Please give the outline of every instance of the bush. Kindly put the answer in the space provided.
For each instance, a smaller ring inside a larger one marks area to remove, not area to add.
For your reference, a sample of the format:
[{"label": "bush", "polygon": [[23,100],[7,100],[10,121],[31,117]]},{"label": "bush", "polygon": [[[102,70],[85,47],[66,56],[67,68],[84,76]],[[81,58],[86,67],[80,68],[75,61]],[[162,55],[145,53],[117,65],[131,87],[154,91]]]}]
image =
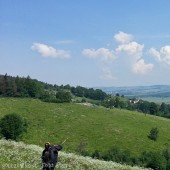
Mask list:
[{"label": "bush", "polygon": [[113,147],[105,152],[102,156],[102,159],[106,161],[112,161],[120,163],[120,162],[123,163],[132,164],[132,159],[129,151],[122,150],[114,146],[115,147]]},{"label": "bush", "polygon": [[97,159],[101,159],[101,155],[99,151],[97,150],[96,150],[92,153],[91,157]]},{"label": "bush", "polygon": [[158,136],[159,130],[156,128],[152,128],[149,135],[148,136],[149,139],[156,141]]},{"label": "bush", "polygon": [[27,124],[25,120],[23,120],[19,115],[12,113],[14,114],[9,114],[4,116],[0,121],[0,132],[4,138],[5,137],[7,139],[17,140],[18,137],[25,131],[26,131]]},{"label": "bush", "polygon": [[59,90],[56,94],[56,98],[59,102],[64,103],[65,102],[69,102],[67,103],[71,102],[72,96],[70,92],[68,91],[63,90]]},{"label": "bush", "polygon": [[146,165],[147,168],[151,168],[155,170],[166,170],[166,163],[167,163],[165,158],[159,153],[150,152],[149,154],[150,154],[149,158]]}]

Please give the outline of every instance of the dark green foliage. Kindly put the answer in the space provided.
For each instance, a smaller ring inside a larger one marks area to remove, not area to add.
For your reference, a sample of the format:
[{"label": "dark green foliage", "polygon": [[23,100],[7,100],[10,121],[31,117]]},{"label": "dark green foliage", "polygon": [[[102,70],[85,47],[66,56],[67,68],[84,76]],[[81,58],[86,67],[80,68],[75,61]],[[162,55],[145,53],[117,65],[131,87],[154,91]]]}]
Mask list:
[{"label": "dark green foliage", "polygon": [[125,151],[120,149],[115,146],[110,149],[102,153],[97,150],[94,151],[91,156],[93,158],[101,159],[107,161],[112,161],[120,163],[125,163],[125,164],[142,166],[147,168],[151,168],[154,170],[170,170],[170,151],[168,148],[163,151],[162,153],[156,152],[144,152],[138,157],[132,157],[129,151]]},{"label": "dark green foliage", "polygon": [[102,156],[103,159],[107,161],[111,161],[125,163],[125,162],[131,164],[131,159],[130,152],[128,151],[124,151],[116,147],[112,147],[112,148],[105,152]]},{"label": "dark green foliage", "polygon": [[71,102],[72,96],[70,92],[65,90],[59,90],[56,94],[56,99],[59,100],[57,101],[62,103],[65,102]]},{"label": "dark green foliage", "polygon": [[83,103],[87,101],[86,100],[84,97],[81,102]]},{"label": "dark green foliage", "polygon": [[90,99],[99,100],[104,100],[107,95],[106,93],[99,89],[94,90],[93,88],[89,88],[89,89],[79,86],[75,87],[71,87],[71,92],[76,96],[81,97],[85,97]]},{"label": "dark green foliage", "polygon": [[156,141],[158,136],[159,130],[156,128],[152,128],[149,135],[148,136],[149,139]]},{"label": "dark green foliage", "polygon": [[106,99],[105,97],[105,99],[102,103],[103,106],[109,108],[115,108],[113,107],[118,108],[126,108],[127,104],[127,101],[126,103],[123,99],[122,101],[123,98],[119,96],[114,96],[108,95]]},{"label": "dark green foliage", "polygon": [[11,97],[24,97],[39,98],[47,102],[52,102],[56,103],[61,102],[71,102],[71,97],[72,97],[71,93],[76,96],[81,97],[90,98],[88,99],[98,100],[102,101],[107,95],[106,93],[99,89],[93,90],[95,89],[91,88],[88,89],[84,87],[79,86],[75,87],[72,87],[68,84],[64,86],[64,85],[59,86],[41,82],[35,79],[31,79],[28,75],[27,78],[22,77],[14,77],[6,75],[0,75],[0,96]]},{"label": "dark green foliage", "polygon": [[7,74],[5,75],[0,75],[0,94],[1,96],[12,97],[30,97],[39,98],[44,93],[44,89],[42,83],[36,80],[31,79],[29,76],[26,78],[15,77],[9,76]]},{"label": "dark green foliage", "polygon": [[167,148],[163,150],[162,154],[168,162],[169,160],[170,162],[170,149],[168,148]]},{"label": "dark green foliage", "polygon": [[140,100],[137,104],[137,110],[142,112],[145,113],[149,113],[150,105],[151,104],[147,101],[144,101]]},{"label": "dark green foliage", "polygon": [[92,153],[91,157],[97,159],[101,159],[102,158],[101,153],[97,150],[96,150]]},{"label": "dark green foliage", "polygon": [[120,99],[117,95],[115,99],[114,105],[116,108],[120,107]]},{"label": "dark green foliage", "polygon": [[9,115],[5,115],[0,121],[0,132],[6,139],[10,139],[15,140],[25,131],[26,131],[27,125],[26,121],[19,116],[20,115],[14,114],[7,114]]},{"label": "dark green foliage", "polygon": [[103,106],[109,108],[113,108],[115,103],[115,101],[113,97],[110,96],[106,98],[102,103]]},{"label": "dark green foliage", "polygon": [[150,152],[149,154],[148,161],[147,160],[146,166],[147,168],[151,168],[155,170],[166,170],[166,159],[159,153]]},{"label": "dark green foliage", "polygon": [[151,101],[149,111],[151,115],[157,115],[158,111],[158,107],[156,103],[152,102]]}]

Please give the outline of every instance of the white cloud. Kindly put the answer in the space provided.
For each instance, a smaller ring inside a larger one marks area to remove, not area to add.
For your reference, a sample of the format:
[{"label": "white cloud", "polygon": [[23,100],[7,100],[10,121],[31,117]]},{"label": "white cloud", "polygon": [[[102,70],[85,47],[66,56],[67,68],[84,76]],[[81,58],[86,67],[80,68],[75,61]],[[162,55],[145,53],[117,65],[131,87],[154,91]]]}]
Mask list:
[{"label": "white cloud", "polygon": [[116,53],[119,53],[124,52],[125,54],[133,56],[139,59],[141,57],[143,50],[144,46],[142,43],[142,45],[136,42],[131,42],[127,44],[122,44],[117,47],[116,49]]},{"label": "white cloud", "polygon": [[100,58],[104,60],[111,60],[116,58],[113,51],[109,51],[111,50],[104,48],[100,48],[98,49],[94,50],[96,49],[84,49],[82,52],[83,55],[90,58]]},{"label": "white cloud", "polygon": [[125,33],[120,31],[119,33],[115,34],[114,38],[117,42],[122,43],[122,44],[131,42],[133,39],[133,35]]},{"label": "white cloud", "polygon": [[66,59],[71,57],[69,53],[64,50],[56,49],[52,47],[45,44],[38,43],[34,43],[31,47],[31,49],[40,53],[43,57],[52,58],[62,58]]},{"label": "white cloud", "polygon": [[148,53],[153,56],[159,61],[161,61],[160,52],[159,52],[154,48],[150,48]]},{"label": "white cloud", "polygon": [[155,50],[157,49],[152,48],[149,50],[149,54],[157,59],[159,59],[157,60],[166,64],[170,65],[170,46],[168,45],[166,46],[161,47],[160,51]]},{"label": "white cloud", "polygon": [[152,71],[152,70],[154,66],[153,64],[145,64],[144,60],[142,59],[140,59],[133,67],[133,69],[134,73],[139,74],[146,74]]},{"label": "white cloud", "polygon": [[169,65],[170,65],[170,46],[165,46],[161,48],[160,52],[161,56],[161,60],[165,63]]}]

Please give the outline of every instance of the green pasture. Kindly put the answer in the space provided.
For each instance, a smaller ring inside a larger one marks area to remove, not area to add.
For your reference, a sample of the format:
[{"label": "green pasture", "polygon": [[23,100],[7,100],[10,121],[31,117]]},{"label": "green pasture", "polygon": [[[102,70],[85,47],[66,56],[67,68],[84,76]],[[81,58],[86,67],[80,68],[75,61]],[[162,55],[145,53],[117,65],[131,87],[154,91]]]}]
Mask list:
[{"label": "green pasture", "polygon": [[[0,118],[9,113],[16,113],[27,119],[29,126],[27,132],[19,139],[28,144],[35,144],[43,147],[45,142],[49,141],[54,144],[58,144],[67,139],[63,146],[63,150],[69,152],[76,152],[76,150],[82,146],[89,152],[93,152],[96,150],[103,151],[107,150],[113,146],[119,147],[120,149],[129,150],[132,154],[137,155],[144,151],[160,151],[165,147],[170,146],[170,119],[167,119],[136,112],[119,109],[110,109],[98,107],[85,106],[80,104],[64,104],[46,103],[39,100],[26,98],[0,98]],[[156,142],[148,139],[148,135],[152,127],[157,127],[159,130],[158,140]]]}]

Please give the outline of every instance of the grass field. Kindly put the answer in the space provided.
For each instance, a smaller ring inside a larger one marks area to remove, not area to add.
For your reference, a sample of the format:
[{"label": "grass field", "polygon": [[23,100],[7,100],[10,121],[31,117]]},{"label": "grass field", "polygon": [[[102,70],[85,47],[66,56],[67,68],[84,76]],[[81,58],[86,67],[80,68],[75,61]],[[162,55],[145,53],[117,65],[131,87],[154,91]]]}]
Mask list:
[{"label": "grass field", "polygon": [[[40,170],[41,168],[41,160],[40,156],[42,152],[43,148],[35,145],[27,145],[21,142],[7,141],[2,139],[1,141],[0,139],[0,156],[1,154],[0,161],[0,169],[7,170],[13,169],[20,170]],[[122,165],[118,163],[101,161],[99,160],[95,160],[88,157],[84,157],[80,156],[70,153],[69,154],[61,151],[59,155],[58,163],[56,167],[59,170],[144,170],[143,168],[127,166],[128,165]]]},{"label": "grass field", "polygon": [[[32,99],[10,98],[0,98],[0,118],[9,113],[17,113],[28,120],[29,124],[28,131],[21,138],[22,141],[28,144],[35,144],[43,147],[45,142],[49,141],[54,144],[58,143],[62,143],[67,137],[68,139],[63,146],[65,148],[62,150],[69,152],[75,152],[79,145],[82,143],[86,144],[86,148],[88,152],[92,152],[95,150],[104,151],[108,149],[113,146],[116,146],[124,150],[128,150],[134,155],[138,155],[142,152],[147,150],[151,151],[159,151],[168,145],[170,146],[170,119],[163,118],[149,115],[145,115],[141,113],[124,110],[116,109],[110,109],[95,107],[84,106],[79,104],[61,104],[45,103],[38,100]],[[158,140],[155,142],[148,139],[148,135],[152,127],[156,127],[159,129],[159,133]]]}]

